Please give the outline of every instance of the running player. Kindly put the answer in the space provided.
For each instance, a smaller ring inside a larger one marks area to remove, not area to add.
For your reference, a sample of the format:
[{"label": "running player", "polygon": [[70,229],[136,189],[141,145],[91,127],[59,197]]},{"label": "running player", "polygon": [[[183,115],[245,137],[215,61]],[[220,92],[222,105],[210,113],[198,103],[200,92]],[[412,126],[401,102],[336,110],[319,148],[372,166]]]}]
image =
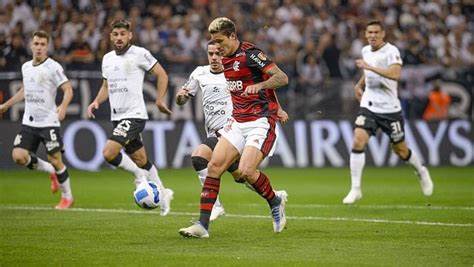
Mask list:
[{"label": "running player", "polygon": [[[99,109],[99,105],[109,98],[111,114],[111,119],[114,129],[105,146],[103,152],[104,158],[112,165],[134,173],[137,183],[142,182],[148,179],[156,183],[160,192],[161,215],[166,216],[170,210],[170,203],[173,197],[173,190],[164,187],[156,168],[148,159],[141,137],[141,133],[144,129],[148,116],[143,95],[143,84],[145,73],[149,72],[157,76],[157,93],[156,104],[159,110],[166,114],[172,114],[164,102],[167,90],[168,76],[163,68],[147,49],[131,44],[132,35],[130,22],[126,20],[117,20],[112,23],[112,31],[110,35],[114,50],[105,55],[102,62],[103,83],[95,99],[88,107],[88,117],[94,118],[93,110]],[[121,153],[121,149],[125,149],[126,156]]]},{"label": "running player", "polygon": [[221,175],[236,160],[240,158],[238,170],[243,178],[269,203],[273,220],[273,230],[278,233],[284,229],[286,224],[285,207],[287,196],[285,191],[275,194],[268,178],[263,172],[256,170],[264,158],[273,154],[275,147],[277,135],[275,125],[278,118],[279,106],[274,89],[288,84],[288,77],[259,49],[253,44],[246,42],[241,42],[237,37],[235,25],[230,19],[222,17],[214,19],[209,26],[209,32],[213,41],[219,44],[223,57],[224,74],[227,81],[233,104],[232,116],[223,129],[219,130],[219,134],[224,138],[219,138],[208,166],[208,175],[205,180],[201,195],[200,216],[199,221],[189,227],[180,229],[179,233],[186,237],[209,238],[208,230],[211,212],[219,192]]},{"label": "running player", "polygon": [[424,195],[429,196],[433,193],[433,185],[427,168],[423,166],[416,154],[408,148],[405,142],[404,122],[402,116],[400,102],[397,95],[397,88],[401,73],[402,63],[399,51],[394,45],[384,41],[385,33],[382,23],[378,21],[371,21],[367,25],[365,34],[369,44],[362,49],[363,59],[356,60],[357,67],[363,69],[364,73],[354,88],[356,97],[360,102],[360,110],[355,121],[354,140],[350,157],[351,183],[351,190],[343,200],[343,204],[353,204],[362,197],[361,184],[362,173],[365,163],[365,151],[370,135],[374,135],[379,128],[390,137],[393,151],[403,160],[415,168]]},{"label": "running player", "polygon": [[[62,160],[62,140],[60,132],[60,121],[64,120],[68,106],[73,96],[73,92],[71,84],[65,75],[62,66],[54,60],[48,57],[49,34],[44,31],[35,31],[30,45],[33,55],[33,59],[23,64],[21,69],[23,80],[22,88],[10,99],[0,106],[0,113],[6,112],[13,105],[25,99],[25,108],[20,133],[16,136],[12,153],[13,160],[19,165],[32,169],[46,172],[50,174],[51,184],[51,191],[54,193],[61,189],[61,199],[55,209],[66,209],[72,206],[74,201],[71,189],[69,175],[66,167]],[[41,142],[45,145],[47,153],[47,162],[35,155]],[[57,107],[55,101],[58,87],[64,92],[61,104]]]}]

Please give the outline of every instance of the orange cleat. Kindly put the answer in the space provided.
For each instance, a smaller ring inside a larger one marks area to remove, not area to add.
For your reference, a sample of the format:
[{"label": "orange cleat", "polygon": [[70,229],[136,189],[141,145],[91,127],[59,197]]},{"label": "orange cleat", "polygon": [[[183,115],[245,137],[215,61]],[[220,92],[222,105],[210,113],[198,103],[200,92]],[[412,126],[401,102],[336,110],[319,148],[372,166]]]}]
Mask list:
[{"label": "orange cleat", "polygon": [[61,198],[61,199],[58,205],[55,206],[55,209],[61,210],[71,208],[74,202],[73,198],[70,199],[66,198]]},{"label": "orange cleat", "polygon": [[50,187],[51,191],[53,194],[57,192],[59,188],[59,184],[56,173],[51,173],[50,176],[51,183]]}]

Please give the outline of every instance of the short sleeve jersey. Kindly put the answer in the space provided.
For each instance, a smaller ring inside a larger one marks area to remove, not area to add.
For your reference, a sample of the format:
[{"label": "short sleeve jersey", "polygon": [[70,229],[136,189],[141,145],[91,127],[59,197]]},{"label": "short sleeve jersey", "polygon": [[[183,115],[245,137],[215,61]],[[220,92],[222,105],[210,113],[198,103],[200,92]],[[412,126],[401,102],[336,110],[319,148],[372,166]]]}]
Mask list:
[{"label": "short sleeve jersey", "polygon": [[202,101],[205,118],[205,128],[208,137],[215,136],[215,132],[223,128],[228,119],[231,115],[232,111],[232,103],[230,94],[227,88],[227,83],[223,72],[217,73],[212,72],[209,65],[205,66],[199,66],[192,72],[187,82],[183,87],[189,90],[189,94],[194,97],[199,89],[202,91]]},{"label": "short sleeve jersey", "polygon": [[102,76],[107,82],[112,121],[118,121],[124,119],[148,119],[143,93],[143,85],[145,73],[151,70],[158,61],[147,49],[133,45],[132,44],[124,54],[117,55],[115,51],[111,51],[104,56],[102,63]]},{"label": "short sleeve jersey", "polygon": [[252,94],[246,96],[242,95],[247,86],[252,85],[266,80],[270,77],[264,72],[275,64],[258,48],[253,44],[246,42],[241,42],[238,48],[234,54],[228,57],[223,57],[222,61],[224,66],[224,74],[227,81],[229,90],[231,94],[233,105],[233,118],[239,122],[244,122],[253,121],[265,117],[275,117],[278,109],[278,105],[275,93],[273,88],[267,88],[260,90],[258,94]]},{"label": "short sleeve jersey", "polygon": [[[365,90],[362,97],[360,106],[366,108],[375,113],[392,113],[401,111],[401,107],[397,92],[398,82],[394,80],[386,78],[374,72],[368,70],[364,70],[365,78]],[[369,65],[386,69],[391,65],[396,64],[402,65],[402,62],[399,51],[396,47],[389,43],[388,43],[373,52],[370,45],[366,46],[362,49],[362,57]]]},{"label": "short sleeve jersey", "polygon": [[48,58],[38,65],[34,65],[32,60],[23,64],[21,70],[23,78],[23,84],[25,100],[25,111],[23,117],[22,124],[34,127],[59,127],[60,123],[58,118],[56,102],[57,89],[68,80],[64,73],[64,70],[60,64],[51,58]]}]

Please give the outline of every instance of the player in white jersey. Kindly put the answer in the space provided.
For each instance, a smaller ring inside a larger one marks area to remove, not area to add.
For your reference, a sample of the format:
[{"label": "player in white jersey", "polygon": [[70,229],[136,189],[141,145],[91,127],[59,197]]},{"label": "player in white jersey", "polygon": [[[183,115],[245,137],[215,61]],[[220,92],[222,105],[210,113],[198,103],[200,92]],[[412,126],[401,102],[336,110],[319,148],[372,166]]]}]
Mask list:
[{"label": "player in white jersey", "polygon": [[[43,31],[37,31],[33,35],[30,47],[33,53],[33,59],[23,64],[21,70],[24,84],[16,94],[0,106],[0,113],[7,111],[9,107],[25,99],[25,111],[23,117],[21,130],[14,140],[14,148],[12,152],[13,160],[19,165],[50,173],[51,185],[51,191],[54,193],[61,189],[61,199],[55,209],[67,209],[73,205],[73,199],[68,171],[62,160],[62,139],[60,133],[60,121],[64,120],[67,108],[73,96],[71,84],[65,75],[62,66],[54,60],[48,57],[47,53],[49,40],[49,34]],[[45,144],[48,162],[35,155],[40,143]],[[65,92],[61,104],[57,107],[55,101],[58,88]]]},{"label": "player in white jersey", "polygon": [[343,204],[353,204],[362,197],[361,184],[362,173],[365,163],[365,155],[364,151],[371,135],[375,135],[378,128],[390,137],[393,151],[403,160],[415,168],[424,195],[429,196],[433,193],[433,185],[427,168],[423,166],[416,154],[408,148],[405,142],[404,122],[402,117],[400,104],[397,93],[397,88],[401,73],[402,62],[399,51],[395,46],[384,41],[385,33],[383,25],[378,21],[371,21],[367,25],[365,34],[369,44],[362,49],[363,59],[356,60],[357,67],[363,69],[364,73],[354,88],[356,97],[360,102],[360,110],[355,121],[354,137],[352,149],[350,156],[351,184],[351,190],[343,200]]},{"label": "player in white jersey", "polygon": [[[212,41],[210,41],[207,46],[207,50],[209,65],[197,67],[191,74],[187,82],[178,92],[176,96],[176,101],[178,105],[184,105],[190,97],[194,97],[199,89],[202,91],[202,102],[204,108],[205,126],[207,137],[203,144],[199,145],[192,153],[192,164],[198,175],[202,186],[207,175],[207,166],[218,140],[217,132],[224,127],[228,120],[231,116],[233,107],[231,97],[227,87],[227,82],[223,73],[224,69],[221,60],[222,56],[219,50],[219,45]],[[211,212],[210,220],[213,221],[225,213],[223,206],[218,198]],[[236,181],[243,183],[245,180],[240,179],[238,168],[239,161],[236,161],[227,169],[233,176]]]},{"label": "player in white jersey", "polygon": [[[173,190],[164,187],[156,168],[149,160],[142,142],[141,133],[144,129],[148,116],[143,95],[143,84],[145,72],[149,72],[157,76],[157,93],[156,104],[159,110],[166,114],[172,114],[165,103],[165,97],[167,90],[168,76],[163,68],[147,49],[140,47],[131,44],[132,35],[130,22],[123,20],[117,20],[112,23],[112,31],[110,35],[114,50],[105,55],[102,62],[103,83],[95,99],[88,107],[88,116],[94,118],[93,111],[99,108],[100,104],[109,99],[111,114],[114,129],[105,146],[103,152],[104,158],[112,165],[134,173],[136,185],[147,180],[151,180],[157,184],[160,194],[161,215],[166,216],[170,210],[170,203],[173,197]],[[123,148],[127,156],[120,153]]]}]

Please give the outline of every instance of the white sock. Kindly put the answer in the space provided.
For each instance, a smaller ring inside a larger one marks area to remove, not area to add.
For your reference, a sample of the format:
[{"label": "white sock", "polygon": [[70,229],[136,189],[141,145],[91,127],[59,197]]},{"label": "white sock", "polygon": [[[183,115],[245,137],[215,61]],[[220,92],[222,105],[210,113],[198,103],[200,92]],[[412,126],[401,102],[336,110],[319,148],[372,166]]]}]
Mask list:
[{"label": "white sock", "polygon": [[[197,171],[198,177],[202,186],[204,185],[204,182],[208,174],[208,168],[206,168],[200,171]],[[219,197],[218,196],[215,202],[214,206],[221,206],[220,199],[219,201]]]},{"label": "white sock", "polygon": [[152,164],[152,166],[148,172],[149,176],[148,176],[150,180],[157,184],[158,189],[162,190],[165,189],[165,188],[159,176],[158,171],[154,164]]},{"label": "white sock", "polygon": [[122,159],[118,166],[119,167],[134,174],[135,178],[139,180],[143,180],[141,179],[146,176],[146,175],[143,169],[139,168],[125,153],[122,153]]},{"label": "white sock", "polygon": [[360,190],[361,188],[361,181],[362,173],[365,163],[365,153],[357,153],[351,152],[350,157],[351,182],[351,188],[354,189]]},{"label": "white sock", "polygon": [[[59,184],[60,186],[61,193],[61,197],[64,198],[71,199],[72,197],[72,192],[70,184],[70,180],[68,176],[67,178],[64,182]],[[58,175],[60,175],[66,171],[66,167],[63,168],[63,169],[55,173]]]},{"label": "white sock", "polygon": [[421,169],[423,166],[417,155],[411,149],[411,154],[410,156],[406,162],[412,166],[419,172],[421,171]]},{"label": "white sock", "polygon": [[[50,173],[50,174],[55,172],[55,169],[52,164],[38,157],[36,157],[38,162],[37,161],[36,170],[45,172]],[[28,165],[31,161],[31,157],[30,155],[29,160],[26,165]]]}]

